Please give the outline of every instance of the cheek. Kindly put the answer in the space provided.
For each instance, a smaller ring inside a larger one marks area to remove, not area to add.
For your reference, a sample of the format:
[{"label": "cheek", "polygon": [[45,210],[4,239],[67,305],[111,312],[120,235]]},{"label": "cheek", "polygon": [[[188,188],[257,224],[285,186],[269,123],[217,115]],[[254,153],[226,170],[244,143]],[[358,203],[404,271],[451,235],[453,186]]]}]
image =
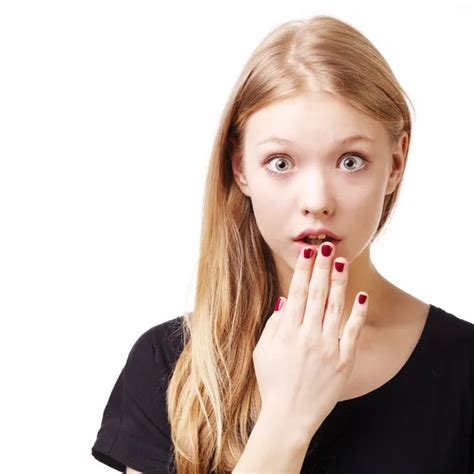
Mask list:
[{"label": "cheek", "polygon": [[281,193],[269,192],[268,189],[260,188],[252,192],[251,202],[256,222],[263,236],[270,239],[273,234],[274,237],[281,236],[282,231],[288,226],[284,224],[291,220],[291,215],[294,210],[291,201],[285,193]]},{"label": "cheek", "polygon": [[359,187],[357,191],[345,197],[342,211],[344,215],[344,219],[348,224],[348,226],[361,235],[372,234],[380,219],[383,207],[384,197],[384,190],[378,181],[367,181],[365,186]]},{"label": "cheek", "polygon": [[257,173],[253,173],[251,181],[249,179],[250,194],[254,209],[261,209],[263,212],[276,211],[275,207],[289,207],[290,203],[289,195],[292,195],[283,185],[264,176],[263,173],[259,175]]},{"label": "cheek", "polygon": [[350,192],[350,196],[347,196],[346,202],[351,204],[354,208],[372,208],[377,207],[379,201],[384,199],[384,180],[380,177],[375,175],[368,179],[363,181],[363,182]]},{"label": "cheek", "polygon": [[291,204],[288,199],[281,195],[266,194],[262,191],[252,195],[252,206],[257,222],[272,224],[276,225],[281,224],[284,220],[289,218],[289,212],[291,212]]},{"label": "cheek", "polygon": [[371,186],[367,186],[361,188],[358,193],[354,195],[352,200],[353,206],[361,208],[372,208],[376,206],[376,202],[380,199],[380,194],[377,187]]}]

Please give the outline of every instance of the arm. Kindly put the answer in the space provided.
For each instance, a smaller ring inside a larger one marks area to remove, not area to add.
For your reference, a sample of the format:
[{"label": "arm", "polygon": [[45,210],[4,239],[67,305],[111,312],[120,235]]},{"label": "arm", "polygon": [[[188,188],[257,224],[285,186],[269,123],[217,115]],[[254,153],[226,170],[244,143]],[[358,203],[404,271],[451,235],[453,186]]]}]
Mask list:
[{"label": "arm", "polygon": [[126,471],[126,473],[124,474],[144,474],[131,468],[127,466]]},{"label": "arm", "polygon": [[261,413],[251,433],[246,446],[237,464],[232,472],[233,474],[244,473],[248,474],[267,473],[283,473],[299,474],[312,437],[305,434],[303,430],[291,429],[291,417],[286,417],[281,413],[271,412]]},{"label": "arm", "polygon": [[[233,474],[244,473],[265,473],[269,471],[273,472],[300,473],[301,468],[311,439],[306,436],[301,432],[295,431],[291,431],[281,415],[269,415],[261,414],[258,419],[252,431],[247,444],[241,457],[238,463],[232,472]],[[144,474],[127,466],[126,470],[126,474]]]}]

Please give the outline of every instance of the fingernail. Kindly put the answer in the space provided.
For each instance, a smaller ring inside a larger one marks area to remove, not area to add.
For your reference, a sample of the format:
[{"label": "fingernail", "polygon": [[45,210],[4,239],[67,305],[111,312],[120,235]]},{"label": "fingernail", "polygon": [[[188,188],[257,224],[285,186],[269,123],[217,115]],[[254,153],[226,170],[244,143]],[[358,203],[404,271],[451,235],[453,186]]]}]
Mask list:
[{"label": "fingernail", "polygon": [[325,244],[326,245],[322,245],[322,248],[321,246],[323,256],[330,256],[332,251],[332,246]]},{"label": "fingernail", "polygon": [[345,264],[344,262],[334,261],[335,267],[338,272],[342,272],[344,268]]},{"label": "fingernail", "polygon": [[363,294],[360,294],[359,297],[359,303],[361,304],[365,303],[365,302],[367,298],[367,296]]},{"label": "fingernail", "polygon": [[274,311],[279,311],[283,305],[283,301],[281,297],[278,297],[274,306]]},{"label": "fingernail", "polygon": [[307,259],[311,258],[313,256],[314,252],[312,248],[305,248],[304,251],[304,257]]}]

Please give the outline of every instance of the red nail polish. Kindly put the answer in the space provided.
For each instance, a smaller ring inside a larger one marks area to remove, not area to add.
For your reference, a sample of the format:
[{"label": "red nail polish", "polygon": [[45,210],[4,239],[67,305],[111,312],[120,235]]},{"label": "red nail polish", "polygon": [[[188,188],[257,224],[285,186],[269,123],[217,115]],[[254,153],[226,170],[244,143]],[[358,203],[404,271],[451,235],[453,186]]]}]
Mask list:
[{"label": "red nail polish", "polygon": [[337,262],[333,262],[335,263],[335,267],[338,272],[342,272],[344,268],[345,264],[344,262],[340,262],[336,261]]},{"label": "red nail polish", "polygon": [[307,259],[311,258],[313,256],[314,252],[312,248],[305,248],[304,251],[304,257]]},{"label": "red nail polish", "polygon": [[283,305],[283,301],[281,297],[278,297],[274,306],[274,311],[279,311]]},{"label": "red nail polish", "polygon": [[361,304],[365,303],[365,302],[367,298],[367,296],[363,294],[360,294],[359,297],[359,303]]},{"label": "red nail polish", "polygon": [[322,245],[322,248],[321,246],[323,256],[330,256],[332,251],[332,246],[328,245]]}]

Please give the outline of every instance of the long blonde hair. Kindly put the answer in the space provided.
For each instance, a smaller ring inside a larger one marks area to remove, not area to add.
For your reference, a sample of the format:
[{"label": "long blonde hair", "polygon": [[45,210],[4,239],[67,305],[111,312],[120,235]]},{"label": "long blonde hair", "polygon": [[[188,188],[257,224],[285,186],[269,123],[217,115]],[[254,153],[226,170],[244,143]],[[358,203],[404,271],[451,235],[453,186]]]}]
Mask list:
[{"label": "long blonde hair", "polygon": [[[170,378],[167,393],[167,404],[177,474],[230,473],[240,458],[260,411],[261,401],[253,366],[252,354],[280,292],[276,269],[270,249],[258,230],[249,198],[241,192],[234,180],[230,157],[242,141],[245,124],[251,114],[275,101],[316,89],[329,91],[380,122],[396,141],[405,130],[411,138],[411,118],[406,95],[384,58],[367,38],[349,24],[329,16],[316,16],[309,19],[283,23],[265,37],[247,62],[226,104],[213,148],[206,182],[194,311],[184,315],[182,330],[184,346]],[[385,197],[382,215],[373,240],[381,231],[394,208],[399,192],[401,180],[394,191]]]}]

